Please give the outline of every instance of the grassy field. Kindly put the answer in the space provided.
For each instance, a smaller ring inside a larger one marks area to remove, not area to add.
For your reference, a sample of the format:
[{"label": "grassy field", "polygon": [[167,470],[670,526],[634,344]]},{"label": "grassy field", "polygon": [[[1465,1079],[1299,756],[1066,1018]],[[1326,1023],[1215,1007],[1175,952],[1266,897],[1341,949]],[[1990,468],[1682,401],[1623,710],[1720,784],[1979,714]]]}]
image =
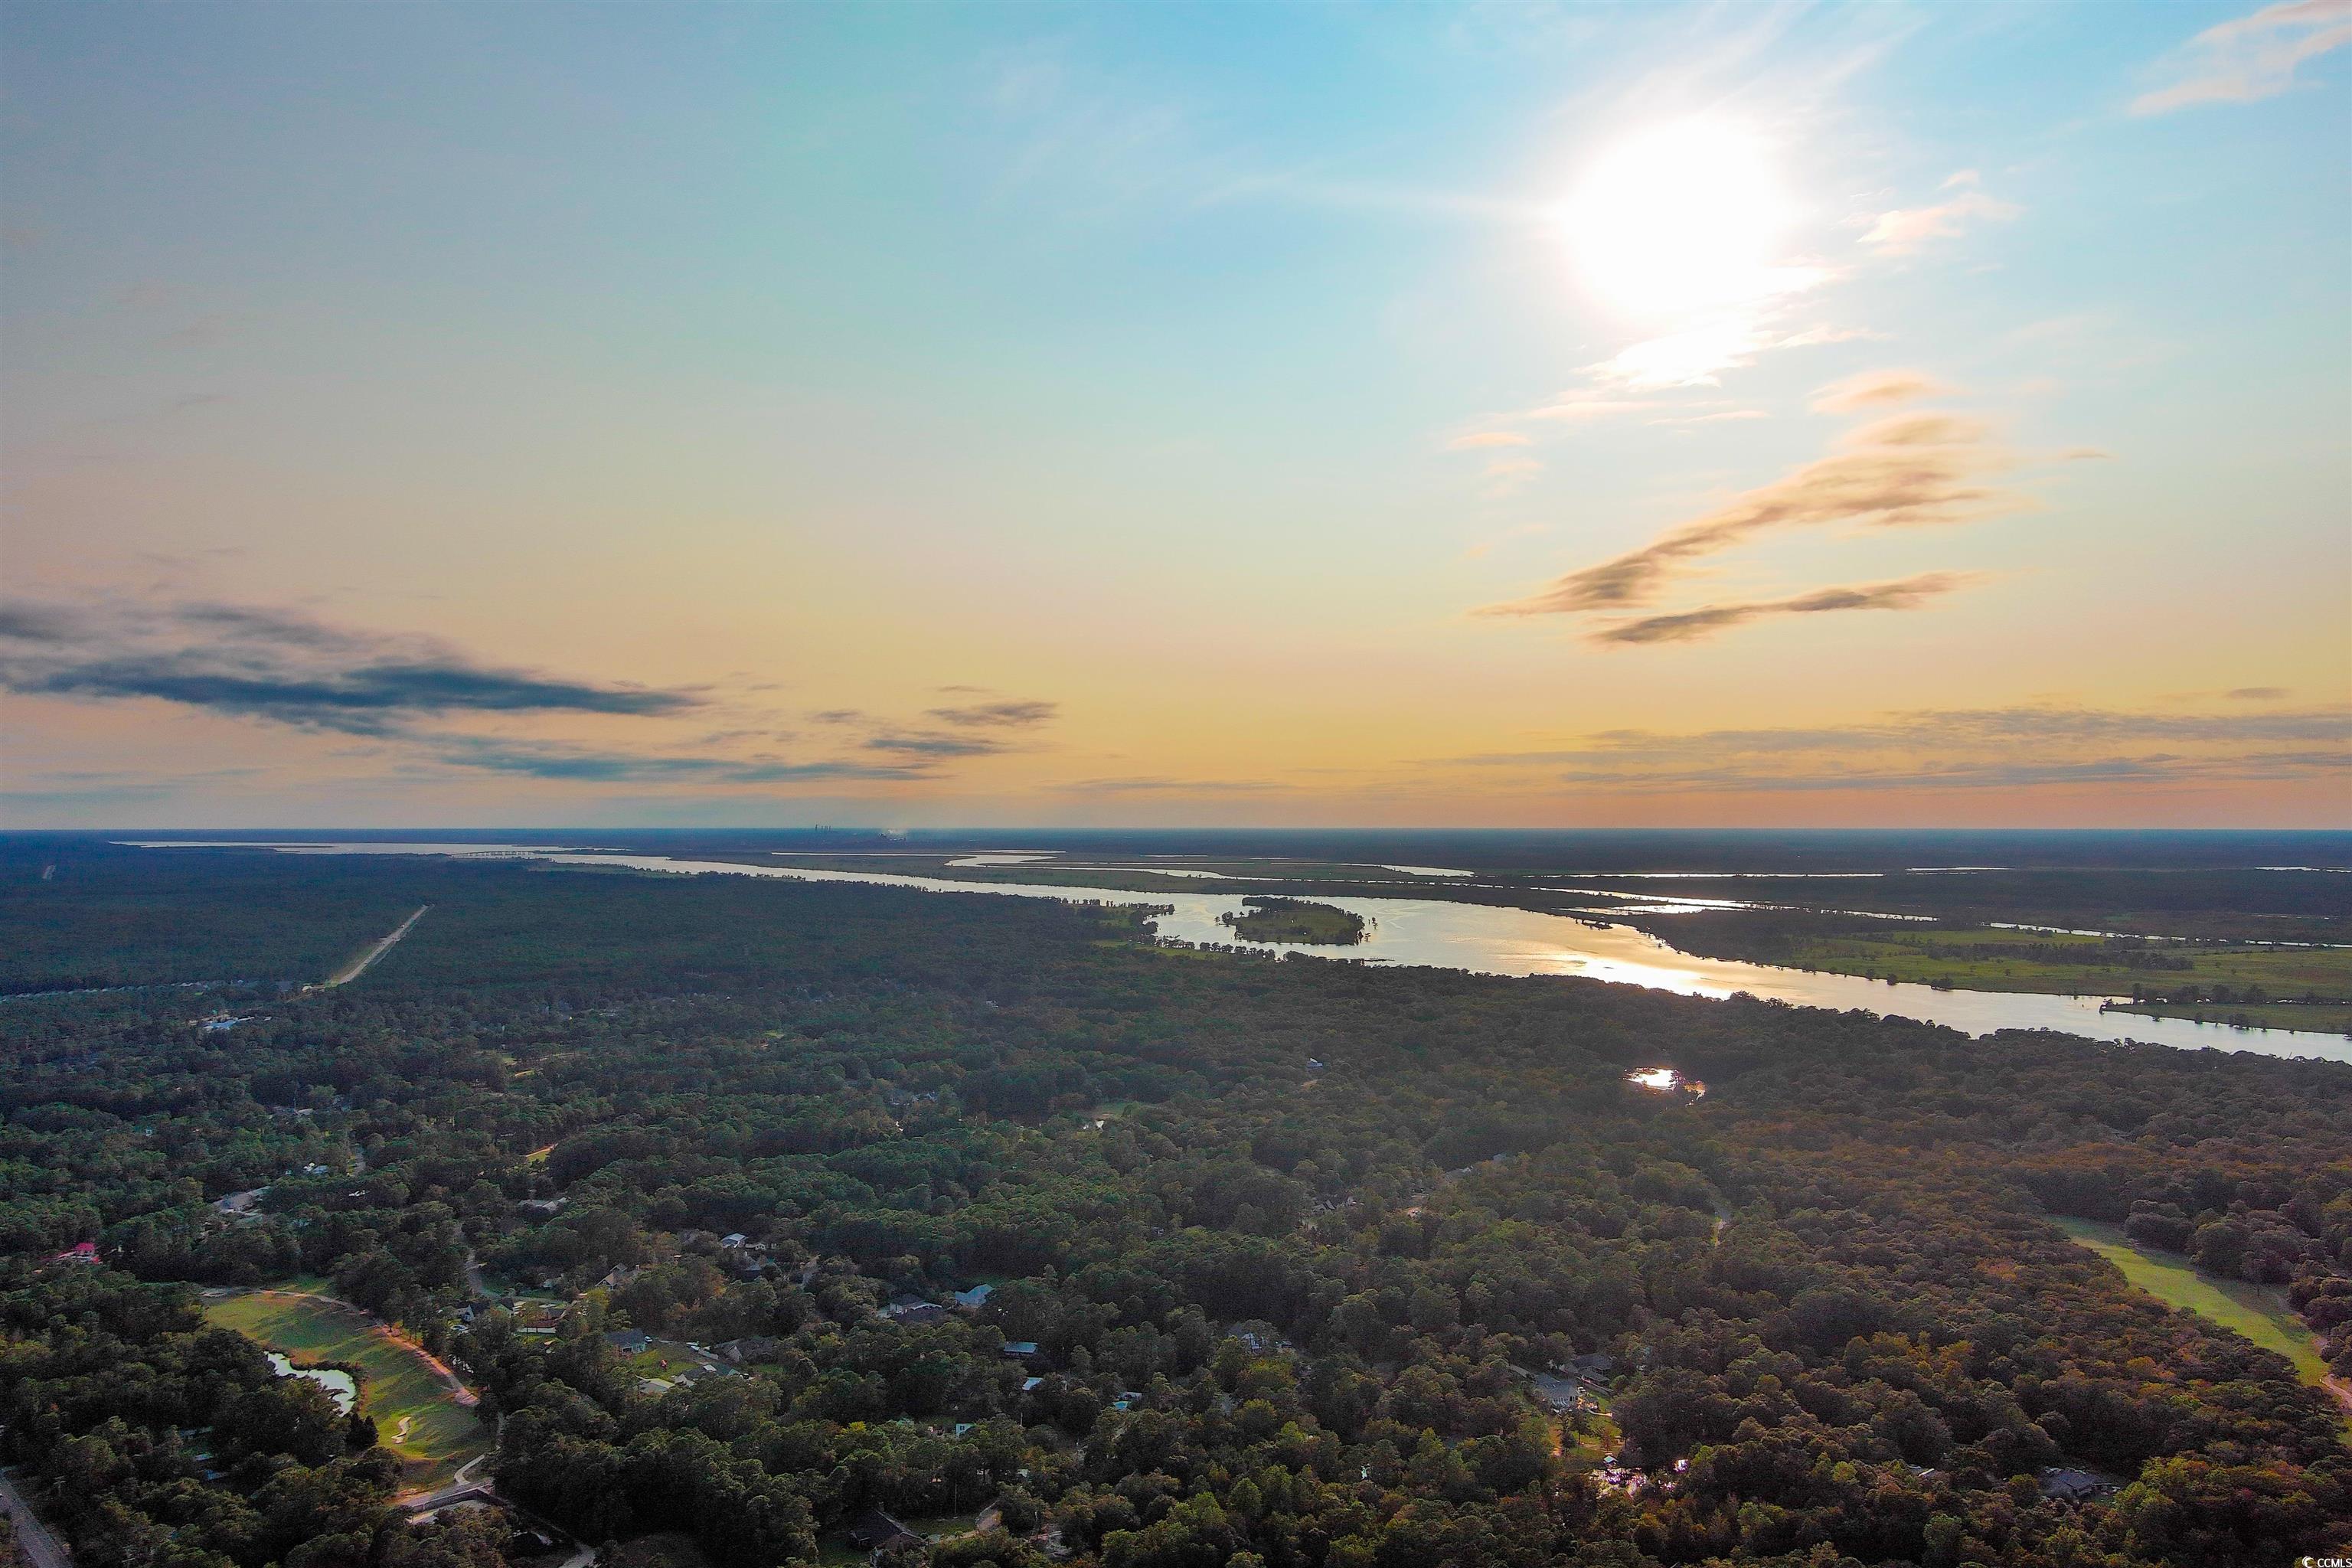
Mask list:
[{"label": "grassy field", "polygon": [[1559,1451],[1565,1468],[1573,1474],[1597,1468],[1604,1458],[1620,1451],[1623,1437],[1612,1417],[1604,1412],[1595,1412],[1576,1422],[1563,1423]]},{"label": "grassy field", "polygon": [[2054,1220],[2072,1238],[2117,1266],[2130,1283],[2178,1309],[2193,1312],[2287,1358],[2302,1380],[2320,1387],[2326,1371],[2314,1337],[2277,1288],[2215,1279],[2199,1273],[2186,1259],[2142,1251],[2128,1241],[2118,1226],[2070,1217]]},{"label": "grassy field", "polygon": [[396,1338],[358,1309],[321,1295],[292,1290],[260,1290],[207,1298],[204,1308],[208,1321],[241,1331],[300,1365],[332,1360],[361,1368],[360,1411],[376,1421],[380,1441],[405,1461],[403,1483],[407,1489],[425,1489],[447,1480],[459,1467],[491,1448],[491,1435],[422,1350]]},{"label": "grassy field", "polygon": [[[1806,933],[1794,921],[1785,954],[1770,960],[1803,968],[1978,990],[2000,990],[2128,995],[2133,986],[2171,994],[2188,986],[2223,985],[2268,996],[2352,998],[2352,950],[2272,948],[2165,943],[2136,949],[2098,937],[2044,932],[1933,927],[1861,933]],[[2148,969],[2125,962],[2134,951],[2168,962],[2185,962],[2186,968]],[[2208,1011],[2227,1011],[2232,1004],[2206,1004]]]},{"label": "grassy field", "polygon": [[2192,1005],[2141,1004],[2116,1006],[2114,1011],[2159,1017],[2176,1017],[2232,1026],[2306,1031],[2352,1034],[2352,1003],[2325,1003],[2315,1005],[2232,1005],[2204,1003]]}]

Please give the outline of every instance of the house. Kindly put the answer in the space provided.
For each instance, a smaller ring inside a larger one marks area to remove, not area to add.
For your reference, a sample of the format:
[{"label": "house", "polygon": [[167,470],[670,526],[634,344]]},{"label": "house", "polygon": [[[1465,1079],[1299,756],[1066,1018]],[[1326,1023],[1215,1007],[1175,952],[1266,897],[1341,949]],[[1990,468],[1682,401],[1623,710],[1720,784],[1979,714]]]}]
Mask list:
[{"label": "house", "polygon": [[552,1332],[562,1315],[562,1310],[555,1303],[544,1300],[517,1300],[511,1307],[514,1321],[520,1331]]},{"label": "house", "polygon": [[1045,1381],[1042,1377],[1034,1375],[1024,1378],[1020,1390],[1024,1393],[1033,1392],[1041,1386]]},{"label": "house", "polygon": [[919,1326],[940,1322],[948,1314],[947,1309],[938,1304],[915,1298],[902,1296],[883,1308],[880,1315],[892,1321],[906,1325]]},{"label": "house", "polygon": [[1593,1381],[1604,1380],[1611,1375],[1614,1365],[1613,1357],[1603,1353],[1591,1353],[1572,1357],[1568,1366],[1571,1374],[1580,1378]]},{"label": "house", "polygon": [[1545,1374],[1534,1374],[1529,1377],[1530,1387],[1538,1400],[1555,1411],[1567,1412],[1581,1408],[1591,1402],[1583,1384],[1574,1380]]},{"label": "house", "polygon": [[643,1271],[633,1266],[616,1265],[596,1282],[596,1287],[610,1289],[621,1289],[634,1282]]},{"label": "house", "polygon": [[956,1308],[961,1310],[977,1310],[983,1307],[993,1291],[993,1286],[983,1283],[965,1290],[955,1292],[953,1298]]},{"label": "house", "polygon": [[2053,1468],[2043,1471],[2040,1479],[2042,1494],[2054,1500],[2078,1502],[2104,1495],[2115,1489],[2113,1484],[2095,1473],[2074,1468]]},{"label": "house", "polygon": [[878,1508],[869,1510],[851,1523],[846,1532],[851,1544],[857,1549],[877,1554],[907,1547],[919,1547],[924,1544],[923,1538]]},{"label": "house", "polygon": [[559,1212],[569,1200],[562,1197],[550,1198],[534,1198],[520,1200],[516,1206],[523,1212],[542,1215],[551,1215]]},{"label": "house", "polygon": [[715,1353],[732,1363],[739,1364],[772,1359],[780,1350],[780,1341],[769,1336],[751,1336],[721,1342],[712,1348]]},{"label": "house", "polygon": [[607,1331],[602,1338],[622,1354],[633,1356],[646,1352],[651,1342],[651,1336],[641,1329]]},{"label": "house", "polygon": [[52,1255],[48,1261],[96,1265],[100,1261],[96,1243],[86,1240],[78,1243],[68,1248]]},{"label": "house", "polygon": [[737,1232],[728,1234],[719,1239],[720,1247],[727,1249],[737,1249],[744,1247],[751,1240],[746,1233]]},{"label": "house", "polygon": [[227,1194],[213,1205],[215,1211],[226,1215],[241,1217],[250,1215],[262,1197],[269,1191],[268,1186]]},{"label": "house", "polygon": [[1034,1342],[1008,1342],[1003,1346],[1000,1353],[1005,1358],[1027,1363],[1040,1359],[1040,1346]]}]

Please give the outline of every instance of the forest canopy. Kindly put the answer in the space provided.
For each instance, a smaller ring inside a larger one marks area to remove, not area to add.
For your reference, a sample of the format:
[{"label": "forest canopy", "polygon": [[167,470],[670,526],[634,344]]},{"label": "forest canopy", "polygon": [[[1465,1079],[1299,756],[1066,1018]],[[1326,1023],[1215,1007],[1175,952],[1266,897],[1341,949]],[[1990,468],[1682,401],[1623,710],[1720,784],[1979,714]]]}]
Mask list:
[{"label": "forest canopy", "polygon": [[[1133,914],[1033,900],[456,862],[366,863],[206,851],[152,857],[68,842],[5,859],[14,982],[219,983],[0,1001],[0,1449],[85,1564],[328,1568],[523,1560],[530,1520],[586,1543],[669,1541],[728,1568],[857,1551],[930,1563],[1429,1568],[1446,1563],[2266,1564],[2352,1541],[2352,1458],[2341,1409],[2276,1355],[2137,1293],[2051,1217],[2101,1219],[2219,1276],[2289,1292],[2342,1374],[2352,1373],[2352,1067],[2022,1034],[1977,1039],[1907,1021],[1565,982],[1161,949]],[[410,1522],[399,1456],[304,1380],[277,1377],[251,1341],[204,1323],[195,1293],[302,1280],[382,1316],[477,1391],[506,1521]],[[433,912],[352,985],[293,989],[420,906]],[[1707,1085],[1704,1099],[1626,1081],[1660,1066]]]}]

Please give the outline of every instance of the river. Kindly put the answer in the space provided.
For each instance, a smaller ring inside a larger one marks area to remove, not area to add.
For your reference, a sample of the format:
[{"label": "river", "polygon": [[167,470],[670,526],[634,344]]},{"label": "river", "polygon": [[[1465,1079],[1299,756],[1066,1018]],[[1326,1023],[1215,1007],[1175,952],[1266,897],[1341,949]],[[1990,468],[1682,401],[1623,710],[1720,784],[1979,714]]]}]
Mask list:
[{"label": "river", "polygon": [[2049,1029],[2095,1038],[2352,1062],[2352,1038],[2335,1034],[2248,1028],[2101,1010],[2099,998],[2032,993],[1952,990],[1688,954],[1636,928],[1508,907],[1424,899],[1314,894],[1315,900],[1354,912],[1368,922],[1367,941],[1346,949],[1248,942],[1219,920],[1243,909],[1242,894],[1188,890],[1148,891],[1041,884],[982,883],[899,874],[691,860],[668,856],[585,853],[554,845],[451,843],[194,841],[133,841],[140,847],[267,847],[297,854],[437,854],[467,858],[514,858],[691,875],[739,875],[782,879],[858,883],[929,891],[1053,899],[1073,902],[1152,906],[1171,910],[1154,921],[1161,939],[1510,976],[1551,975],[1589,978],[1710,997],[1747,994],[1798,1005],[1909,1017],[1979,1036],[2003,1029]]}]

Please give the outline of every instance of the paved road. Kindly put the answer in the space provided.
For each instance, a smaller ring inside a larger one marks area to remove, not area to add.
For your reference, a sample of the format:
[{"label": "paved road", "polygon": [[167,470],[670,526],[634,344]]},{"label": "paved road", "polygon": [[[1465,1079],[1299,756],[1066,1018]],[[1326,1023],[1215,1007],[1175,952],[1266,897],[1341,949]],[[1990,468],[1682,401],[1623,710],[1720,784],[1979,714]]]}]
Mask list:
[{"label": "paved road", "polygon": [[321,988],[331,988],[354,981],[405,935],[409,930],[431,906],[421,906],[397,928],[353,963],[329,978]]},{"label": "paved road", "polygon": [[34,1514],[5,1471],[0,1471],[0,1507],[14,1519],[16,1539],[33,1568],[71,1568],[72,1560],[69,1552]]}]

